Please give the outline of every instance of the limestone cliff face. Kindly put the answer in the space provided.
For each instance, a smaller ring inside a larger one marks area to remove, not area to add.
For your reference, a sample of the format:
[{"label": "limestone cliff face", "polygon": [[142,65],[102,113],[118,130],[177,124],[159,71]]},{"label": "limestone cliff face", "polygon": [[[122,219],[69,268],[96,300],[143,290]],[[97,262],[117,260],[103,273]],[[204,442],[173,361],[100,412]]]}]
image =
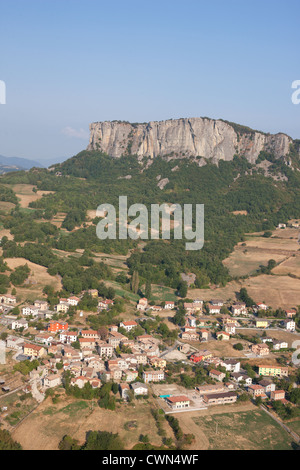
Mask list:
[{"label": "limestone cliff face", "polygon": [[187,157],[203,157],[209,159],[216,163],[221,160],[227,161],[232,160],[235,154],[243,155],[253,164],[262,150],[274,153],[277,158],[285,157],[289,151],[289,145],[293,142],[291,138],[284,134],[271,135],[258,132],[219,120],[214,120],[206,118],[190,118],[140,124],[133,124],[118,121],[94,123],[90,125],[90,142],[87,150],[100,150],[113,157],[118,158],[126,154],[136,154],[140,160],[145,156],[152,159],[158,156],[173,159]]}]

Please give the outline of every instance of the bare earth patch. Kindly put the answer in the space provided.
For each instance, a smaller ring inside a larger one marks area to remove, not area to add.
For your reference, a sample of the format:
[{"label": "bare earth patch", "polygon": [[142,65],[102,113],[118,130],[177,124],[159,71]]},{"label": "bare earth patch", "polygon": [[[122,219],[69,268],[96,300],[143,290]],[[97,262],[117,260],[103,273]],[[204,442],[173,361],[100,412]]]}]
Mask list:
[{"label": "bare earth patch", "polygon": [[[57,450],[60,440],[67,434],[78,440],[82,444],[85,440],[87,431],[107,431],[119,434],[124,443],[126,449],[130,449],[138,442],[140,434],[148,434],[151,443],[155,445],[162,445],[161,439],[157,434],[157,430],[155,422],[150,410],[150,406],[141,401],[136,401],[134,406],[127,404],[118,405],[116,411],[111,411],[102,409],[95,403],[81,400],[81,401],[69,397],[65,398],[57,405],[53,405],[50,398],[46,400],[29,416],[20,425],[13,434],[14,439],[21,443],[25,450]],[[124,428],[127,422],[136,421],[136,426],[128,431]]]},{"label": "bare earth patch", "polygon": [[8,186],[12,188],[16,195],[20,200],[20,204],[22,208],[27,208],[29,207],[29,203],[37,200],[41,198],[43,195],[52,194],[55,192],[53,191],[41,191],[33,192],[33,189],[35,186],[27,184],[17,184],[12,186],[8,184]]},{"label": "bare earth patch", "polygon": [[17,296],[21,298],[23,302],[26,299],[34,300],[39,297],[41,297],[45,285],[52,285],[55,290],[61,290],[62,286],[61,281],[59,276],[52,276],[47,273],[47,268],[36,264],[29,261],[24,258],[6,258],[5,261],[10,268],[14,269],[19,266],[27,264],[31,272],[29,278],[30,284],[26,287],[17,287]]}]

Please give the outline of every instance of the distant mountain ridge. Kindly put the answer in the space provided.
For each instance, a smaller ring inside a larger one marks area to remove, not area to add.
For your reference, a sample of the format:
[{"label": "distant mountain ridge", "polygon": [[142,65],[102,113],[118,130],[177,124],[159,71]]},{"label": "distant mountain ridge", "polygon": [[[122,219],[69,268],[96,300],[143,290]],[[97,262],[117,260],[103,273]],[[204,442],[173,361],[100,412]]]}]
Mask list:
[{"label": "distant mountain ridge", "polygon": [[254,164],[262,150],[271,153],[277,158],[284,158],[288,156],[293,139],[284,133],[274,135],[250,129],[250,128],[219,119],[217,120],[206,118],[191,118],[173,119],[157,122],[153,121],[148,123],[131,123],[123,121],[115,121],[95,122],[90,125],[90,141],[87,150],[99,150],[115,158],[128,154],[137,155],[140,161],[145,157],[153,159],[159,156],[169,159],[192,157],[201,157],[208,159],[217,164],[220,160],[231,161],[235,155],[244,155],[250,163]]},{"label": "distant mountain ridge", "polygon": [[40,163],[33,160],[17,157],[6,157],[2,155],[0,155],[0,173],[6,173],[4,172],[23,170],[28,170],[34,167],[38,167],[40,168],[44,167]]}]

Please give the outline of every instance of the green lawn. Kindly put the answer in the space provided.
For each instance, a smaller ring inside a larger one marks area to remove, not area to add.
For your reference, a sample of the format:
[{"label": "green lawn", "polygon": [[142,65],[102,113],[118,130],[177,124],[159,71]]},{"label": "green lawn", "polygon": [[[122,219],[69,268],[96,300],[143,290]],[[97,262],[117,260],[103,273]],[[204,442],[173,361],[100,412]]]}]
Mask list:
[{"label": "green lawn", "polygon": [[44,410],[42,414],[52,416],[55,414],[59,413],[63,413],[69,416],[70,417],[76,417],[77,413],[84,410],[89,409],[89,404],[85,401],[77,401],[70,404],[63,408],[56,408],[55,406],[51,406]]},{"label": "green lawn", "polygon": [[293,431],[299,435],[300,435],[300,419],[298,419],[292,422],[286,422],[286,425]]},{"label": "green lawn", "polygon": [[164,286],[152,285],[152,296],[154,300],[163,301],[175,301],[179,298],[175,295],[175,291],[172,289]]}]

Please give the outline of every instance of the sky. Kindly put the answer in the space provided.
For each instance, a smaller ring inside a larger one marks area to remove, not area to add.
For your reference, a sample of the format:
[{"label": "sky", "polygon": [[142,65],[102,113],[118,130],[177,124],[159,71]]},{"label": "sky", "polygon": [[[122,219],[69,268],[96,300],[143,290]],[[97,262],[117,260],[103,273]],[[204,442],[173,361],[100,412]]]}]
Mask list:
[{"label": "sky", "polygon": [[228,120],[270,133],[283,132],[295,138],[300,138],[300,106],[292,103],[292,83],[300,78],[300,29],[299,24],[300,0],[213,0],[159,0],[144,1],[138,0],[0,0],[0,80],[6,84],[6,104],[0,104],[0,154],[33,159],[45,164],[57,162],[74,155],[87,147],[89,140],[89,124],[96,121],[117,120],[140,122],[203,116]]}]

